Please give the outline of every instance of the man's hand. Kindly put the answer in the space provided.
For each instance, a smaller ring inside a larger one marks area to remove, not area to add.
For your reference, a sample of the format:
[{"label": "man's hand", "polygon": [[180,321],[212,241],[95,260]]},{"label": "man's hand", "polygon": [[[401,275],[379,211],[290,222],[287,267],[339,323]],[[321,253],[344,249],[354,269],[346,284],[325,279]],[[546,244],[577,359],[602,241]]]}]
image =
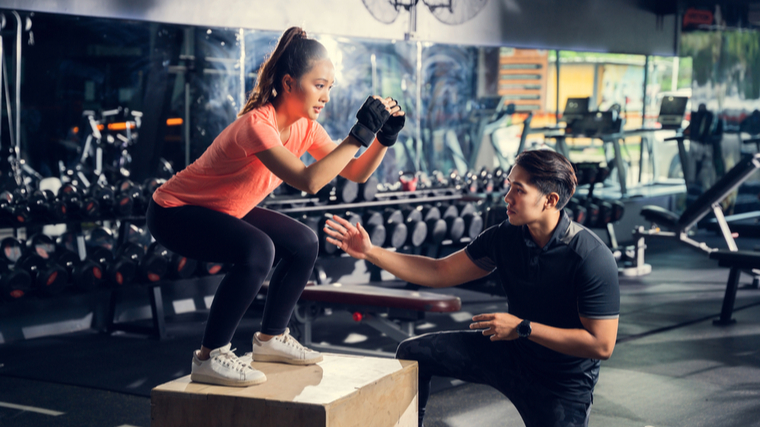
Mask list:
[{"label": "man's hand", "polygon": [[522,320],[508,313],[488,313],[474,316],[472,319],[474,323],[470,323],[470,329],[484,329],[482,333],[486,336],[490,336],[491,341],[506,340],[513,340],[518,338],[517,327]]},{"label": "man's hand", "polygon": [[356,259],[365,259],[368,251],[373,247],[369,235],[360,223],[355,226],[343,218],[334,215],[332,220],[328,218],[324,231],[329,236],[326,240]]}]

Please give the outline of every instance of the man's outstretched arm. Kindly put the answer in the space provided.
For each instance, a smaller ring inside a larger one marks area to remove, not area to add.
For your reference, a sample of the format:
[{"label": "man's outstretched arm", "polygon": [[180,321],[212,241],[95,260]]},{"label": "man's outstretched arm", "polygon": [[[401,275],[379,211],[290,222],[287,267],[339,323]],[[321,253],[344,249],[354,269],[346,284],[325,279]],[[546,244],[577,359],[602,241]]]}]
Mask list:
[{"label": "man's outstretched arm", "polygon": [[428,287],[449,287],[464,283],[484,277],[490,273],[474,264],[466,254],[464,249],[441,259],[437,259],[423,256],[403,254],[372,245],[368,233],[361,225],[355,226],[342,218],[334,215],[333,220],[328,220],[324,230],[328,236],[327,241],[335,245],[353,257],[359,259],[364,259],[387,271],[397,277],[408,282]]}]

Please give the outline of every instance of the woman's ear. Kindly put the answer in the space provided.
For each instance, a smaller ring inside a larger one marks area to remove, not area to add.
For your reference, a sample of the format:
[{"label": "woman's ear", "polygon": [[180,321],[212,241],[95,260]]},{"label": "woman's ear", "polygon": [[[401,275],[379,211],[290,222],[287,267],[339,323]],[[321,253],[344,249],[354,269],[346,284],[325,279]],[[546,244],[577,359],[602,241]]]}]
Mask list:
[{"label": "woman's ear", "polygon": [[282,79],[282,87],[284,92],[290,93],[294,90],[295,80],[288,74],[286,74]]}]

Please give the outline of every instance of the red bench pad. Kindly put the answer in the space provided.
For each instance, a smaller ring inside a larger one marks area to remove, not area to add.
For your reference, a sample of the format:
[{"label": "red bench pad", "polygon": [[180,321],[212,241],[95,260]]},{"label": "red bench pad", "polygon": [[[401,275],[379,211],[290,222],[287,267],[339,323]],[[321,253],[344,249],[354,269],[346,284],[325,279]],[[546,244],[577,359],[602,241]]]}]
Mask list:
[{"label": "red bench pad", "polygon": [[[350,284],[350,285],[337,284],[315,285],[310,281],[300,298],[303,301],[310,301],[349,305],[375,306],[429,312],[455,312],[461,310],[461,301],[458,297],[449,295],[400,289],[392,289],[375,286]],[[266,293],[269,283],[265,283],[260,292]]]}]

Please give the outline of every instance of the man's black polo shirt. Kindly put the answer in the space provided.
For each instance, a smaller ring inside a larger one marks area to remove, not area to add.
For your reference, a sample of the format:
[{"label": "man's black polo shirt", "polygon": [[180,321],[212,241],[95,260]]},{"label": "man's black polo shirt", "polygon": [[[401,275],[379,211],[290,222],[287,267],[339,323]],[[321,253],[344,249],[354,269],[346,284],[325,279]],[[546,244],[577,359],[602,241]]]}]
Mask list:
[{"label": "man's black polo shirt", "polygon": [[[617,266],[611,251],[593,232],[573,221],[563,212],[550,241],[541,249],[535,244],[526,226],[513,226],[507,221],[486,230],[466,247],[466,253],[475,264],[486,270],[496,270],[508,300],[508,312],[520,318],[559,328],[583,328],[579,316],[594,319],[613,319],[619,316],[619,291]],[[516,344],[527,372],[543,384],[553,393],[563,398],[585,402],[591,402],[591,393],[598,378],[600,360],[586,359],[562,354],[525,339],[517,339]]]}]

